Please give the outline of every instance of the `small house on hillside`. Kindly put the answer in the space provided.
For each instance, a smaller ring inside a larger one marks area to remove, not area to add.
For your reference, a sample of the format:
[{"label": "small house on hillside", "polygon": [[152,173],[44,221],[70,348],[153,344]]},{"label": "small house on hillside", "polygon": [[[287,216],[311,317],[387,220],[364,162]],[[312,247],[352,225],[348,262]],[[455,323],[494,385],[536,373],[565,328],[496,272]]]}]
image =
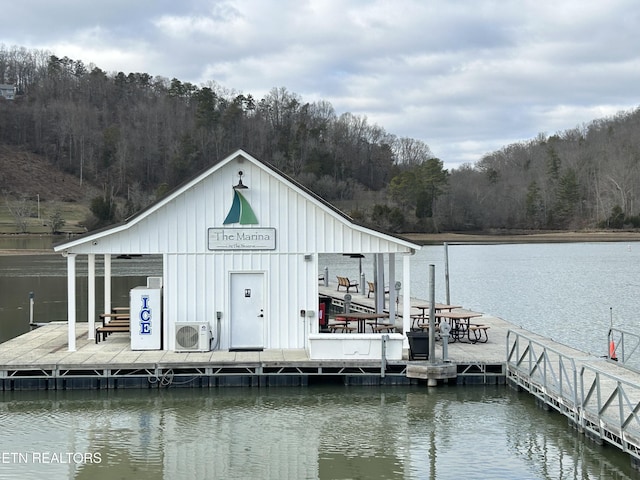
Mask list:
[{"label": "small house on hillside", "polygon": [[12,100],[16,97],[15,96],[16,89],[14,85],[4,84],[0,84],[0,97],[1,97],[7,100]]},{"label": "small house on hillside", "polygon": [[[242,150],[238,150],[122,224],[76,238],[55,246],[55,250],[66,256],[68,269],[68,291],[69,351],[75,350],[76,302],[76,257],[84,255],[88,256],[89,280],[87,299],[90,338],[94,334],[93,321],[96,307],[95,274],[95,255],[104,256],[105,273],[104,312],[110,312],[110,265],[112,256],[158,254],[162,256],[162,295],[161,350],[179,350],[177,334],[183,322],[204,324],[215,339],[216,349],[308,348],[311,336],[318,334],[319,287],[318,282],[318,253],[358,253],[378,255],[383,267],[386,254],[389,264],[395,265],[396,254],[403,256],[402,284],[410,285],[410,258],[420,246],[406,240],[358,225],[347,216],[287,176]],[[409,295],[403,295],[404,326],[409,326]],[[131,330],[133,335],[138,319],[149,313],[135,312],[131,307]],[[394,266],[387,277],[391,285],[396,282]]]}]

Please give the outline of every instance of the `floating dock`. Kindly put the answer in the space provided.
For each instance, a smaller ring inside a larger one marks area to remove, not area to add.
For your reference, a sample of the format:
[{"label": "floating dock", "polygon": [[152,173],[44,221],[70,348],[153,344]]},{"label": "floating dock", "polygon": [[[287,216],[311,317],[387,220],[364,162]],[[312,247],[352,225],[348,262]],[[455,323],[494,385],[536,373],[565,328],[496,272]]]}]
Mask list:
[{"label": "floating dock", "polygon": [[[312,360],[305,349],[269,349],[261,351],[238,351],[180,352],[156,350],[131,351],[128,333],[112,333],[106,340],[98,343],[87,339],[87,323],[78,323],[76,329],[76,352],[67,351],[67,322],[52,322],[2,344],[0,351],[0,390],[153,388],[173,386],[184,387],[307,385],[317,383],[338,382],[351,385],[389,385],[419,383],[419,379],[407,376],[409,368],[427,367],[428,361],[408,362],[408,351],[402,361],[356,360]],[[455,374],[450,381],[456,383],[504,383],[506,376],[504,357],[505,345],[500,339],[505,336],[509,324],[496,318],[482,318],[493,325],[495,341],[491,336],[486,344],[455,343],[449,345],[449,368],[454,368]],[[437,358],[441,360],[442,348],[436,342]]]},{"label": "floating dock", "polygon": [[451,384],[505,384],[534,395],[541,407],[558,412],[568,418],[569,424],[598,443],[612,445],[629,454],[634,467],[640,470],[640,374],[605,358],[584,353],[516,326],[499,318],[484,315],[477,320],[489,327],[488,342],[474,344],[462,342],[449,343],[447,359],[443,359],[443,341],[437,341],[435,361],[410,361],[406,350],[402,360],[312,360],[305,349],[278,349],[259,351],[239,351],[181,352],[154,350],[132,351],[128,333],[114,333],[99,343],[87,338],[87,323],[79,323],[76,328],[76,351],[68,352],[67,322],[52,322],[0,345],[0,391],[92,389],[126,389],[300,386],[328,383],[341,383],[345,385],[407,385],[428,383],[434,379]]},{"label": "floating dock", "polygon": [[[97,343],[87,339],[87,323],[78,323],[76,327],[76,351],[68,352],[67,322],[52,322],[2,344],[0,351],[0,390],[151,388],[172,386],[195,387],[304,385],[333,382],[351,385],[380,385],[417,384],[423,380],[462,384],[489,383],[493,384],[506,382],[505,353],[505,340],[508,330],[514,326],[499,318],[484,316],[478,321],[489,326],[487,343],[448,343],[447,358],[443,358],[442,341],[436,342],[436,357],[434,361],[408,361],[408,351],[404,351],[403,360],[314,360],[309,358],[308,349],[269,349],[262,351],[241,351],[215,350],[208,352],[182,352],[155,350],[132,351],[128,333],[113,333],[104,341]],[[351,310],[372,311],[374,299],[361,294],[352,294]],[[320,294],[331,299],[340,308],[345,295],[333,286],[319,286]],[[414,305],[424,304],[425,300],[411,299]]]}]

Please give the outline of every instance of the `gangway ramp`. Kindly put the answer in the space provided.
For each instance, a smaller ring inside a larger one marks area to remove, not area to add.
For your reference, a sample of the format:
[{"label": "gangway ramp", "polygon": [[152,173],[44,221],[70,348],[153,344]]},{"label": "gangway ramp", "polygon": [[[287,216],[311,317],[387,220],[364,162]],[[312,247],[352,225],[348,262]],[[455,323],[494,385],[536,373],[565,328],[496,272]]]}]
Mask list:
[{"label": "gangway ramp", "polygon": [[626,368],[606,358],[589,355],[546,338],[527,333],[510,330],[507,335],[507,354],[506,371],[508,384],[531,393],[546,407],[551,408],[566,416],[578,430],[599,443],[609,443],[629,454],[634,467],[640,470],[640,376],[636,371]]}]

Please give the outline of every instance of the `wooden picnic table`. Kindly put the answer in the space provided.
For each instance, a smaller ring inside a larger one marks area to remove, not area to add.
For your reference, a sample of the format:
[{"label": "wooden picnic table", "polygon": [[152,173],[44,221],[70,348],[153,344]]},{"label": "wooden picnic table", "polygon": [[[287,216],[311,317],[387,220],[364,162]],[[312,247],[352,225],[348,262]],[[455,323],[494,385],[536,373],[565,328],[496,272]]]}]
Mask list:
[{"label": "wooden picnic table", "polygon": [[[428,310],[429,312],[432,305],[427,304],[413,306],[418,309],[422,312],[416,315],[412,315],[412,328],[416,328],[416,326],[422,322],[423,324],[428,318]],[[457,305],[453,305],[438,303],[434,303],[434,309],[437,314],[444,311],[453,311],[451,310],[462,308],[462,306]]]},{"label": "wooden picnic table", "polygon": [[336,318],[345,318],[346,322],[348,322],[352,320],[357,321],[358,325],[357,332],[360,333],[365,333],[366,321],[374,320],[377,327],[377,321],[384,318],[389,318],[389,315],[385,313],[378,313],[356,312],[350,313],[342,313],[338,314]]},{"label": "wooden picnic table", "polygon": [[469,328],[471,318],[481,317],[483,314],[471,312],[464,312],[443,311],[436,313],[436,319],[444,319],[448,320],[451,327],[450,336],[453,342],[461,340],[466,336],[471,340],[469,336],[470,332]]}]

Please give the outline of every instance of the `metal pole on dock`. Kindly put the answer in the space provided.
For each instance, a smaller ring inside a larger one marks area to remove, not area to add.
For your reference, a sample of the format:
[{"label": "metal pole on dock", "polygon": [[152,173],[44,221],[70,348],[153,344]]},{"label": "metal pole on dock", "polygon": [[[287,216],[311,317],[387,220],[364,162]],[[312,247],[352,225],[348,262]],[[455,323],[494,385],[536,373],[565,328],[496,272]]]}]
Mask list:
[{"label": "metal pole on dock", "polygon": [[444,257],[445,265],[445,280],[446,296],[445,303],[449,305],[451,304],[450,299],[449,276],[449,272],[448,249],[448,245],[445,241],[444,246],[444,253],[445,259]]},{"label": "metal pole on dock", "polygon": [[386,355],[387,341],[389,340],[389,336],[389,334],[382,335],[381,340],[381,378],[385,378],[386,368]]},{"label": "metal pole on dock", "polygon": [[449,338],[450,326],[448,322],[442,321],[440,325],[440,328],[442,340],[442,359],[444,363],[448,362],[448,342]]},{"label": "metal pole on dock", "polygon": [[[374,307],[376,313],[380,313],[379,306],[378,295],[379,290],[379,286],[378,279],[379,281],[378,261],[378,256],[375,254],[373,254],[373,275],[372,279],[374,284]],[[365,292],[365,286],[364,281],[361,286],[363,293]]]},{"label": "metal pole on dock", "polygon": [[429,266],[429,300],[430,304],[429,321],[429,360],[432,364],[436,363],[435,352],[435,265],[431,264]]},{"label": "metal pole on dock", "polygon": [[29,294],[30,309],[29,314],[29,324],[32,325],[34,324],[33,320],[34,310],[34,301],[35,295],[33,291],[32,290]]},{"label": "metal pole on dock", "polygon": [[[610,307],[610,327],[608,335],[608,358],[612,360],[617,361],[618,360],[616,352],[616,348],[614,339],[613,328],[613,320],[612,307]],[[622,358],[622,362],[624,362],[624,349],[623,351]]]},{"label": "metal pole on dock", "polygon": [[351,311],[351,302],[352,298],[351,294],[348,293],[344,295],[344,313],[350,313]]}]

